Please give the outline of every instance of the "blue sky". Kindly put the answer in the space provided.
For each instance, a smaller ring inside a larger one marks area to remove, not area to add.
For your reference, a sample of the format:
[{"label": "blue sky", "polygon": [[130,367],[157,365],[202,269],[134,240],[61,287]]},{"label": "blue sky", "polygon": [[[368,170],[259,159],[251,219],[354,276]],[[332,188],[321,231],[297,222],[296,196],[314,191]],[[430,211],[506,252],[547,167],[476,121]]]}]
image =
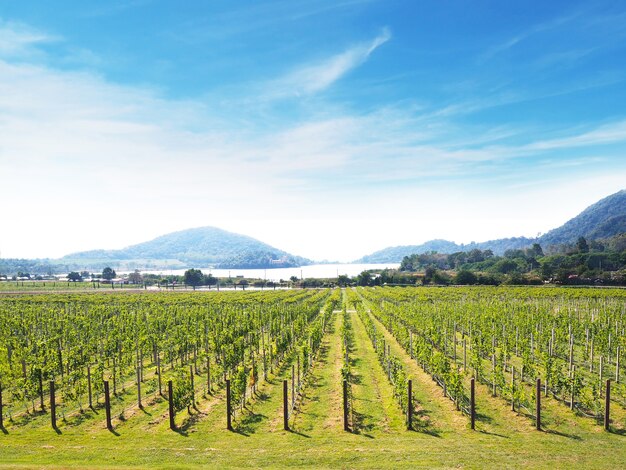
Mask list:
[{"label": "blue sky", "polygon": [[132,0],[104,1],[0,2],[0,190],[4,196],[0,256],[53,257],[90,248],[118,248],[172,231],[196,226],[213,225],[254,236],[288,251],[318,259],[351,260],[385,246],[420,243],[435,237],[468,243],[507,236],[532,236],[558,226],[596,200],[626,187],[626,5],[620,2],[582,1],[551,2],[342,0],[328,1],[164,1]]}]

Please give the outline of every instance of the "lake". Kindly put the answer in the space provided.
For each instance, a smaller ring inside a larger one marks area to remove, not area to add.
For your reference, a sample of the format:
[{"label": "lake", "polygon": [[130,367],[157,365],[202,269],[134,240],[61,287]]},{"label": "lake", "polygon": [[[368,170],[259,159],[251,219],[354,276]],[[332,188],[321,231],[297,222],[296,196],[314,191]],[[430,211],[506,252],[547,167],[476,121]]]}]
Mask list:
[{"label": "lake", "polygon": [[[355,276],[365,270],[378,269],[397,269],[400,263],[387,263],[385,264],[321,264],[305,266],[294,268],[252,269],[229,269],[199,268],[205,274],[211,274],[215,277],[233,277],[242,276],[246,278],[263,279],[270,281],[288,280],[291,276],[295,276],[299,278],[334,278],[340,275],[347,275],[351,277]],[[186,269],[180,269],[176,270],[140,271],[143,273],[169,275],[183,275]]]}]

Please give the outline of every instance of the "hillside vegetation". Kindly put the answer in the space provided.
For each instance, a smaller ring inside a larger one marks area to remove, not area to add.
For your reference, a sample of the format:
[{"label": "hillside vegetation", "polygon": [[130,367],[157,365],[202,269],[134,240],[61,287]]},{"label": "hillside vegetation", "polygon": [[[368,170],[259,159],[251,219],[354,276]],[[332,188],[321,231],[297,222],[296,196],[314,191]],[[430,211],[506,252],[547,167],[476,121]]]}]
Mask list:
[{"label": "hillside vegetation", "polygon": [[544,248],[555,245],[575,243],[580,236],[589,240],[606,239],[626,232],[626,190],[622,190],[605,198],[590,206],[578,215],[560,227],[556,228],[537,238],[517,237],[492,240],[481,242],[474,242],[467,244],[459,244],[446,240],[438,239],[429,241],[419,245],[413,245],[390,247],[377,251],[356,261],[363,263],[393,263],[400,262],[404,257],[432,252],[443,254],[450,254],[458,252],[469,252],[473,250],[490,250],[493,254],[502,256],[508,250],[528,249],[535,243],[540,243]]},{"label": "hillside vegetation", "polygon": [[165,264],[169,267],[210,266],[225,268],[255,268],[290,267],[310,264],[310,260],[292,255],[251,237],[226,231],[215,227],[200,227],[167,234],[150,241],[134,245],[118,250],[96,250],[76,253],[65,256],[60,261],[66,264],[80,264],[85,266],[122,263],[128,265],[133,263]]}]

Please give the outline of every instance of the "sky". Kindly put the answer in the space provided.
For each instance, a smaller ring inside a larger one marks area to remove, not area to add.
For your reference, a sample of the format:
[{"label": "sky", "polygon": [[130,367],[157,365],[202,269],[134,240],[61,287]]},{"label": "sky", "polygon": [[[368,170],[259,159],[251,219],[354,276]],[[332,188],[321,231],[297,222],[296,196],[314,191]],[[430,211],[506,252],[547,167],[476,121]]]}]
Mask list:
[{"label": "sky", "polygon": [[123,248],[174,231],[203,226],[214,226],[255,237],[280,249],[317,260],[350,261],[388,246],[418,244],[437,237],[463,243],[515,236],[535,236],[557,227],[591,204],[626,187],[626,3],[611,1],[553,1],[284,0],[262,1],[72,0],[15,2],[0,0],[0,257],[53,258],[82,250]]}]

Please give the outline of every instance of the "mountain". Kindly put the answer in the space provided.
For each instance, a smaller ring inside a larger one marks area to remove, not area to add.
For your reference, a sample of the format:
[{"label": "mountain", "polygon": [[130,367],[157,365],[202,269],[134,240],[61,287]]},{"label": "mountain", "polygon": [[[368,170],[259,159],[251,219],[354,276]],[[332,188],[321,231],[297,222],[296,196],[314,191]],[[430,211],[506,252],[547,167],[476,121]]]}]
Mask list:
[{"label": "mountain", "polygon": [[403,257],[433,251],[445,254],[476,249],[484,250],[489,249],[497,255],[501,255],[508,249],[521,249],[529,247],[534,243],[538,243],[545,247],[558,244],[575,243],[580,236],[590,239],[607,239],[626,232],[626,190],[622,190],[597,202],[563,225],[550,231],[539,238],[518,237],[492,240],[478,243],[460,244],[445,240],[438,239],[429,241],[420,245],[414,245],[390,247],[377,251],[358,260],[354,263],[400,263]]},{"label": "mountain", "polygon": [[580,236],[590,239],[597,239],[608,238],[626,232],[626,190],[622,190],[605,198],[590,206],[578,215],[561,226],[548,232],[539,238],[539,243],[546,246],[551,245],[575,242]]},{"label": "mountain", "polygon": [[513,249],[520,249],[529,247],[537,240],[524,237],[518,237],[493,240],[479,243],[474,242],[467,244],[457,244],[450,241],[439,239],[432,240],[420,245],[399,246],[386,248],[365,256],[354,263],[400,263],[405,256],[425,253],[433,251],[444,254],[449,254],[461,251],[470,251],[474,249],[478,249],[483,250],[490,249],[496,254],[502,255],[506,250]]},{"label": "mountain", "polygon": [[179,268],[212,266],[218,268],[260,268],[291,267],[310,264],[310,260],[290,254],[250,237],[230,232],[214,227],[200,227],[167,234],[146,242],[134,245],[118,250],[96,250],[74,253],[61,258],[59,262],[78,265],[86,267],[108,265],[131,269],[138,268]]},{"label": "mountain", "polygon": [[354,263],[388,263],[401,262],[402,258],[411,254],[421,254],[426,252],[435,251],[439,253],[451,253],[461,251],[460,245],[446,240],[439,239],[435,239],[420,245],[398,246],[386,248],[365,256]]}]

